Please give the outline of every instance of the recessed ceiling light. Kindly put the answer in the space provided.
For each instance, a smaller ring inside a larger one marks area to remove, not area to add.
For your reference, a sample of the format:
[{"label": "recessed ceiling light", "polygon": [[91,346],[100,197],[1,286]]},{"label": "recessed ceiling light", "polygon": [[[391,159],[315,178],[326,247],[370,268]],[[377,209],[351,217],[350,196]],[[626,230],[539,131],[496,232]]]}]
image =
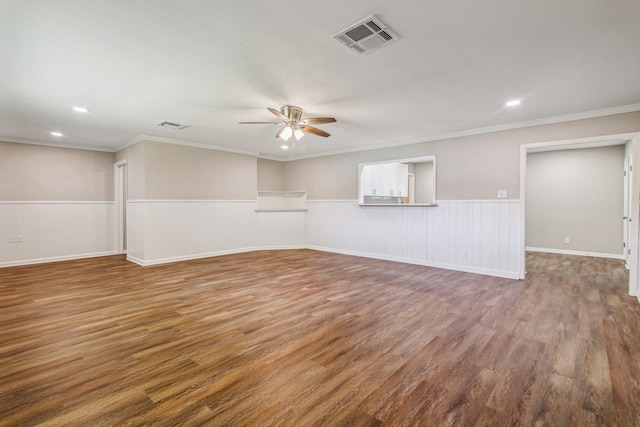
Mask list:
[{"label": "recessed ceiling light", "polygon": [[57,137],[62,137],[63,135],[64,134],[58,131],[53,131],[52,130],[51,135]]},{"label": "recessed ceiling light", "polygon": [[284,150],[288,150],[289,146],[287,145],[282,144],[280,148]]},{"label": "recessed ceiling light", "polygon": [[511,100],[505,103],[505,106],[508,107],[513,107],[518,106],[521,104],[521,100],[515,99],[516,100]]},{"label": "recessed ceiling light", "polygon": [[80,113],[88,113],[89,111],[90,110],[84,107],[79,106],[75,106],[71,108],[73,109],[73,111]]}]

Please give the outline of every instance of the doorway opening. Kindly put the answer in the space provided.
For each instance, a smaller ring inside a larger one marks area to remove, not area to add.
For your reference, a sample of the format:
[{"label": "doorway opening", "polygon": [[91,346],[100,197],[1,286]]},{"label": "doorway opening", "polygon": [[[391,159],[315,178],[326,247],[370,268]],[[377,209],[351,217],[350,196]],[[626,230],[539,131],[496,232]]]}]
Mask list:
[{"label": "doorway opening", "polygon": [[[626,134],[539,143],[521,145],[520,161],[520,192],[521,202],[520,206],[521,226],[520,236],[521,246],[520,269],[519,277],[524,280],[526,272],[526,255],[527,243],[526,239],[527,217],[526,199],[527,193],[527,166],[529,154],[551,151],[567,150],[613,146],[613,145],[624,146],[624,166],[620,165],[619,175],[613,177],[614,181],[623,178],[621,193],[624,199],[619,201],[623,206],[617,206],[618,212],[622,213],[617,221],[620,239],[618,250],[609,251],[618,255],[610,256],[619,259],[624,259],[629,269],[629,295],[639,296],[638,271],[638,253],[639,247],[638,229],[640,190],[639,180],[640,174],[633,174],[633,158],[640,158],[638,154],[640,147],[640,134]],[[571,251],[558,250],[559,253],[570,253]],[[598,224],[591,224],[592,229]],[[567,237],[563,240],[567,244]]]}]

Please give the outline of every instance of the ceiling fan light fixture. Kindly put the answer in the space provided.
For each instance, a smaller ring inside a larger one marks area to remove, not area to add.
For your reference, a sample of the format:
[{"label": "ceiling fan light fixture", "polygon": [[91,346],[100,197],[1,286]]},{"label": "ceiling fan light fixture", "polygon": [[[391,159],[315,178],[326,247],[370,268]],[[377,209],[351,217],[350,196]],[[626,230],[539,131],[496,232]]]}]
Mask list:
[{"label": "ceiling fan light fixture", "polygon": [[293,134],[293,130],[290,128],[292,127],[287,126],[280,134],[280,138],[281,138],[285,140],[289,140],[289,139]]},{"label": "ceiling fan light fixture", "polygon": [[325,137],[330,137],[329,133],[310,125],[335,123],[336,119],[332,117],[322,117],[302,118],[302,108],[297,106],[286,105],[277,110],[268,106],[267,109],[269,111],[281,121],[277,122],[239,122],[239,124],[275,124],[280,126],[275,135],[276,139],[280,139],[284,141],[290,141],[293,136],[293,145],[303,137],[307,133],[318,136]]}]

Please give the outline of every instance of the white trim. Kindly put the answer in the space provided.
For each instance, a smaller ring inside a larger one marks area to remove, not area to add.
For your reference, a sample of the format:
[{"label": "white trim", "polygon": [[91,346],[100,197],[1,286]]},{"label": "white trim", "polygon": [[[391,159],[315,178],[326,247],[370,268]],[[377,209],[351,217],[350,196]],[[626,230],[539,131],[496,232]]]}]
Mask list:
[{"label": "white trim", "polygon": [[116,251],[107,251],[103,252],[84,254],[77,254],[65,256],[53,257],[34,259],[30,259],[0,263],[0,268],[46,263],[64,261],[108,256],[116,255]]},{"label": "white trim", "polygon": [[228,255],[251,252],[270,250],[307,249],[307,246],[301,245],[296,245],[288,246],[270,246],[260,247],[256,246],[252,247],[242,248],[220,251],[196,254],[158,259],[147,261],[128,255],[127,260],[142,266],[148,266],[164,264],[176,262],[187,261],[206,258],[210,258]]},{"label": "white trim", "polygon": [[44,146],[57,148],[74,149],[89,151],[93,151],[106,152],[113,153],[117,151],[112,148],[113,147],[95,146],[80,144],[66,144],[58,142],[43,141],[33,140],[29,140],[21,138],[13,138],[7,139],[7,137],[2,137],[1,141],[4,142],[16,143],[32,145]]},{"label": "white trim", "polygon": [[116,148],[100,146],[65,144],[43,141],[28,140],[20,138],[10,138],[4,137],[2,141],[83,150],[109,152],[117,152],[142,141],[158,142],[243,154],[254,156],[258,158],[277,161],[291,161],[342,154],[349,153],[382,149],[387,148],[455,138],[529,127],[621,114],[640,111],[640,103],[622,106],[552,117],[510,123],[429,136],[415,137],[373,145],[324,152],[305,156],[282,158],[264,155],[254,151],[194,142],[184,140],[144,135],[138,135],[125,144]]},{"label": "white trim", "polygon": [[603,258],[624,260],[624,256],[621,254],[617,254],[601,253],[581,251],[567,250],[547,248],[530,247],[526,246],[524,250],[531,252],[538,252],[547,253],[568,255],[581,256],[594,257]]},{"label": "white trim", "polygon": [[330,199],[309,199],[308,198],[307,203],[347,203],[358,204],[358,200],[356,199],[334,199],[336,200]]},{"label": "white trim", "polygon": [[[123,188],[128,188],[127,175],[127,168],[123,169],[125,174],[120,175],[120,168],[127,166],[127,158],[114,163],[114,167],[113,169],[115,210],[114,217],[114,246],[116,249],[116,253],[126,253],[127,251],[124,247],[124,241],[126,240],[126,236],[122,237],[126,228],[126,218],[123,218],[122,212],[126,207],[127,199],[127,192],[122,192]],[[124,198],[124,206],[122,201]]]},{"label": "white trim", "polygon": [[144,135],[139,135],[131,139],[128,143],[113,151],[117,152],[129,147],[138,143],[147,141],[152,142],[156,142],[191,147],[212,150],[218,151],[231,152],[231,153],[247,155],[256,157],[261,153],[253,151],[235,148],[220,146],[209,144],[188,141],[186,140]]},{"label": "white trim", "polygon": [[[375,150],[405,145],[409,145],[427,142],[437,141],[490,133],[536,126],[566,122],[633,112],[640,111],[640,103],[623,106],[603,109],[552,117],[510,123],[466,130],[430,136],[416,137],[395,141],[362,147],[355,147],[341,150],[337,150],[304,156],[284,158],[279,161],[291,161],[365,151]],[[269,158],[271,160],[277,160],[279,159]]]},{"label": "white trim", "polygon": [[599,136],[565,140],[549,141],[534,143],[523,144],[522,147],[526,148],[528,152],[538,152],[574,149],[592,148],[619,145],[623,145],[633,139],[636,133],[625,133],[606,136]]},{"label": "white trim", "polygon": [[145,266],[145,261],[139,258],[127,254],[126,260],[134,263],[141,266]]},{"label": "white trim", "polygon": [[0,201],[0,204],[115,204],[115,201]]},{"label": "white trim", "polygon": [[[632,252],[628,255],[629,277],[629,295],[640,296],[640,285],[639,281],[640,275],[638,271],[640,259],[640,231],[639,227],[640,219],[640,206],[638,202],[640,199],[640,173],[635,172],[631,174],[631,202],[629,207],[630,211],[630,235],[629,248]],[[640,157],[640,133],[636,133],[632,139],[630,145],[633,162],[637,164]]]},{"label": "white trim", "polygon": [[198,254],[167,258],[145,261],[132,256],[127,255],[127,260],[142,266],[148,266],[215,257],[234,254],[270,250],[299,250],[306,249],[352,256],[383,260],[444,269],[469,273],[500,277],[517,280],[518,278],[516,273],[505,271],[450,264],[429,262],[399,257],[394,257],[336,249],[310,245],[284,245],[282,246],[274,246],[252,247]]},{"label": "white trim", "polygon": [[[431,207],[436,206],[441,204],[460,203],[462,202],[467,203],[519,203],[521,199],[474,199],[470,200],[464,199],[458,200],[436,200],[436,203],[432,205],[423,204],[411,205],[410,204],[404,205],[394,205],[390,204],[384,205],[375,205],[378,206],[390,207],[395,206],[406,206],[427,207]],[[359,204],[357,199],[338,199],[334,200],[330,199],[308,199],[306,203],[348,203]],[[369,205],[363,205],[366,206],[371,206]]]},{"label": "white trim", "polygon": [[270,212],[306,212],[309,210],[307,209],[256,209],[253,211],[259,213]]},{"label": "white trim", "polygon": [[433,204],[411,203],[390,203],[386,204],[382,203],[383,204],[373,203],[359,203],[358,205],[361,207],[403,207],[407,208],[418,207],[436,207],[439,205],[435,203]]},{"label": "white trim", "polygon": [[126,201],[129,203],[256,203],[258,200],[207,200],[199,199],[201,200],[191,199],[133,199]]},{"label": "white trim", "polygon": [[526,146],[522,145],[520,147],[520,171],[519,184],[520,206],[520,228],[519,232],[520,236],[520,255],[519,253],[520,260],[519,265],[520,263],[519,279],[524,280],[526,273],[526,211],[525,207],[526,203],[526,188],[527,150]]},{"label": "white trim", "polygon": [[443,269],[462,272],[500,277],[518,280],[518,274],[514,272],[482,268],[460,265],[432,262],[406,258],[381,255],[377,254],[366,253],[309,245],[306,248],[308,249],[353,256],[390,261]]},{"label": "white trim", "polygon": [[299,250],[310,249],[309,246],[305,245],[280,245],[276,246],[262,246],[255,249],[253,250],[256,251],[279,250]]},{"label": "white trim", "polygon": [[466,203],[520,203],[520,199],[475,199],[469,200],[464,199],[460,200],[436,200],[436,204],[459,203],[463,202]]},{"label": "white trim", "polygon": [[306,194],[306,190],[290,190],[276,191],[266,190],[268,191],[262,190],[258,190],[257,193],[260,194],[281,194],[279,195],[285,194],[289,194],[302,193]]}]

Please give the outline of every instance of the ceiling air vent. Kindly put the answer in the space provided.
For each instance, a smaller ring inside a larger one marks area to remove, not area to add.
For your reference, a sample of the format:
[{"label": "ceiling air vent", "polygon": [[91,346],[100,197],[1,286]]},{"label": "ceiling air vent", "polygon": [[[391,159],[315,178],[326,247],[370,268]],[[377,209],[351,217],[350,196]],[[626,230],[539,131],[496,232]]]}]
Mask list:
[{"label": "ceiling air vent", "polygon": [[158,126],[169,128],[177,130],[182,130],[190,126],[191,125],[185,125],[173,122],[167,121],[163,121],[159,123],[158,122]]},{"label": "ceiling air vent", "polygon": [[388,44],[400,38],[394,33],[383,23],[376,16],[372,15],[331,36],[352,50],[359,54],[368,53],[378,48]]}]

